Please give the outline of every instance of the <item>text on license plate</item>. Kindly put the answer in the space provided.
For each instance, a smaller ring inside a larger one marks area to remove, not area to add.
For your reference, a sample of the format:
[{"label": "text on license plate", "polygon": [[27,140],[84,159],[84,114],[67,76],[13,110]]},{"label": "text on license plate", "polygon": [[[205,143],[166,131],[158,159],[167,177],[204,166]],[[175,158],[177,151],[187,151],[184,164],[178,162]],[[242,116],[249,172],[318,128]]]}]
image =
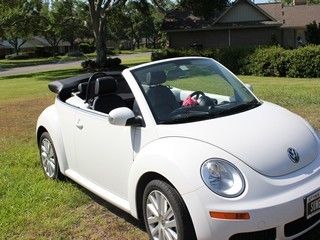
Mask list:
[{"label": "text on license plate", "polygon": [[305,205],[306,211],[306,218],[308,219],[314,216],[319,213],[320,213],[320,190],[315,193],[314,193],[306,198],[306,207]]}]

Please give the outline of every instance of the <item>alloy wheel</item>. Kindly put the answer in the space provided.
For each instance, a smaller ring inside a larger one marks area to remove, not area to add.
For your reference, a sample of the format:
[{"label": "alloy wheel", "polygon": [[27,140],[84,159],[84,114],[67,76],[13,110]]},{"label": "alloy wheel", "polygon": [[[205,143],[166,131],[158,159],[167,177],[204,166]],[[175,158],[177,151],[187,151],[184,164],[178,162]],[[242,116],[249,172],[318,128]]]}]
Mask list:
[{"label": "alloy wheel", "polygon": [[146,205],[147,222],[152,236],[154,240],[177,240],[178,238],[176,219],[174,212],[169,202],[165,196],[160,191],[154,190],[148,195]]}]

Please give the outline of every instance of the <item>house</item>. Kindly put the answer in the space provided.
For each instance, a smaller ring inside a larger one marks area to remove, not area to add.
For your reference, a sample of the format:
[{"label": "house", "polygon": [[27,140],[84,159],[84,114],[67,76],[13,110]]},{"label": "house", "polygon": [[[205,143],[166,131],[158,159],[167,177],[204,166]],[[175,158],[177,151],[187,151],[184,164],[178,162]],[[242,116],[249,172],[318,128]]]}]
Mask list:
[{"label": "house", "polygon": [[233,46],[265,45],[277,43],[287,47],[296,47],[306,41],[305,36],[306,25],[314,21],[320,22],[320,5],[310,5],[306,4],[305,0],[296,0],[292,6],[285,6],[280,3],[270,3],[256,4],[249,0],[238,0],[225,10],[226,11],[213,13],[211,18],[207,19],[196,16],[191,12],[176,10],[171,11],[167,14],[163,23],[162,28],[167,34],[169,47],[174,48],[184,48],[192,46],[198,46],[206,48],[211,48]]},{"label": "house", "polygon": [[[32,55],[39,56],[46,56],[51,55],[51,46],[48,41],[44,38],[39,36],[35,36],[30,38],[20,47],[20,51],[23,52],[28,53]],[[6,56],[4,55],[12,54],[14,51],[14,47],[7,41],[6,40],[2,41],[0,39],[0,58],[4,58]],[[69,42],[61,40],[56,50],[58,54],[64,54],[68,53],[71,49],[71,45]],[[22,40],[17,40],[21,43]]]}]

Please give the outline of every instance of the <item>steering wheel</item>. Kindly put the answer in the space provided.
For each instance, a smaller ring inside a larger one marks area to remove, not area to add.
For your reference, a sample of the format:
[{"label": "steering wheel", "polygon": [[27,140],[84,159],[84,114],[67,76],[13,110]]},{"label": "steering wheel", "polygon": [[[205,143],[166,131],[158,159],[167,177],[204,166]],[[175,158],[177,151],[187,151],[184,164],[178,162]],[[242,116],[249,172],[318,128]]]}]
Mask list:
[{"label": "steering wheel", "polygon": [[200,91],[196,91],[189,95],[190,98],[193,98],[194,96],[195,100],[200,100],[198,99],[202,96],[203,97],[207,96],[203,93],[205,92]]},{"label": "steering wheel", "polygon": [[189,98],[193,98],[197,101],[199,106],[205,106],[209,107],[210,106],[214,106],[218,104],[218,101],[215,99],[211,99],[210,97],[206,96],[204,92],[200,91],[196,91],[189,95]]}]

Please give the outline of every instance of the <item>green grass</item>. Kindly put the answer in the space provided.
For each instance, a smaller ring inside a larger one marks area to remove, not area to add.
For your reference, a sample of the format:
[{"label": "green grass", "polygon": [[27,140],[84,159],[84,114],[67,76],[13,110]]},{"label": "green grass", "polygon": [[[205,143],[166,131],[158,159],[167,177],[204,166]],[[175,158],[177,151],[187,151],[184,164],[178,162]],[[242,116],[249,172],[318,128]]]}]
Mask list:
[{"label": "green grass", "polygon": [[[34,135],[36,120],[42,110],[54,102],[54,95],[47,90],[47,85],[50,81],[75,75],[82,72],[78,69],[72,69],[25,75],[0,78],[0,157],[1,161],[0,176],[0,239],[106,239],[110,240],[135,239],[147,239],[146,233],[137,226],[137,222],[127,214],[96,197],[69,180],[64,182],[49,181],[44,175],[41,169]],[[256,95],[264,100],[277,103],[294,111],[305,117],[320,130],[319,118],[320,114],[320,79],[297,79],[254,77],[241,76],[242,81],[253,84]],[[309,239],[318,240],[320,234],[319,228],[300,239]],[[144,62],[148,59],[135,59],[136,62]],[[129,64],[136,64],[130,60]]]},{"label": "green grass", "polygon": [[252,84],[254,92],[257,96],[263,100],[272,102],[280,105],[300,115],[305,118],[315,127],[320,130],[320,79],[318,78],[313,79],[287,78],[264,77],[246,76],[240,76],[240,78],[243,82]]},{"label": "green grass", "polygon": [[130,54],[141,53],[150,52],[158,50],[158,49],[142,48],[138,48],[140,49],[130,50],[116,50],[116,53],[119,54]]},{"label": "green grass", "polygon": [[131,58],[127,58],[122,61],[122,64],[128,66],[128,67],[132,67],[138,64],[142,64],[145,63],[150,62],[150,57],[148,56],[138,56],[140,57]]},{"label": "green grass", "polygon": [[56,58],[35,58],[23,60],[0,60],[0,68],[14,68],[19,67],[32,66],[44,64],[56,63],[60,61],[60,58],[58,57]]},{"label": "green grass", "polygon": [[[53,57],[45,58],[34,58],[23,60],[5,60],[7,59],[0,60],[0,69],[2,68],[4,69],[20,67],[33,66],[46,64],[59,63],[69,62],[76,61],[80,61],[89,59],[93,59],[96,57],[96,53],[90,53],[92,54],[87,54],[83,57],[58,56],[54,58]],[[128,64],[130,65],[138,63],[142,63],[150,61],[150,58],[146,57],[138,57],[138,62],[133,59],[128,59]],[[119,52],[119,54],[127,54],[142,53],[148,51],[144,49],[140,50],[129,51]],[[139,61],[139,59],[144,61]],[[126,61],[125,59],[124,64]]]},{"label": "green grass", "polygon": [[137,222],[128,215],[87,192],[71,181],[57,182],[46,179],[41,169],[34,135],[36,120],[42,110],[54,102],[54,95],[47,89],[47,85],[50,81],[75,75],[81,73],[78,69],[73,69],[4,78],[0,78],[0,157],[2,166],[0,170],[0,239],[68,239],[72,238],[99,239],[146,239],[146,234],[137,227]]}]

